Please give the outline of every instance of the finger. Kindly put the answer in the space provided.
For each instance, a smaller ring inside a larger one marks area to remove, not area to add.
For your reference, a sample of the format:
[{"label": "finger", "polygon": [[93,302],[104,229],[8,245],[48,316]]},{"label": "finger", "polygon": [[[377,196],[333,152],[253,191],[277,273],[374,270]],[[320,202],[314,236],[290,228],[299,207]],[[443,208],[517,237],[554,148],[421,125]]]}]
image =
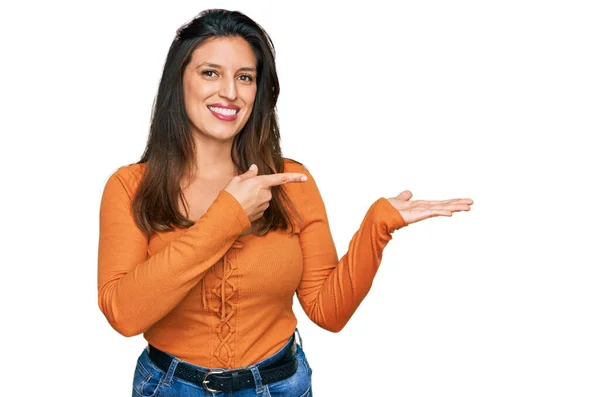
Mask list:
[{"label": "finger", "polygon": [[444,200],[443,203],[462,204],[466,204],[470,205],[473,204],[473,200],[468,198],[458,198],[454,199]]},{"label": "finger", "polygon": [[278,174],[262,175],[257,177],[265,187],[270,187],[292,182],[305,182],[307,179],[306,175],[301,173],[276,173]]},{"label": "finger", "polygon": [[256,165],[254,164],[252,164],[246,172],[240,175],[239,176],[241,180],[244,180],[257,175],[258,173],[258,169]]},{"label": "finger", "polygon": [[452,211],[443,209],[433,209],[430,211],[431,215],[432,216],[452,216]]},{"label": "finger", "polygon": [[441,216],[452,216],[452,211],[446,210],[447,209],[435,208],[429,208],[431,209],[426,209],[421,212],[419,216],[417,216],[418,220],[421,220],[434,217]]},{"label": "finger", "polygon": [[454,204],[450,204],[450,206],[451,210],[462,211],[467,211],[471,208],[469,204],[459,203],[452,203]]},{"label": "finger", "polygon": [[465,204],[447,204],[443,205],[434,207],[434,209],[439,210],[443,210],[455,212],[462,211],[468,211],[470,210],[470,206]]},{"label": "finger", "polygon": [[473,203],[473,200],[466,198],[454,198],[456,199],[438,200],[417,200],[418,202],[432,204],[432,205],[449,204],[469,204],[469,205]]},{"label": "finger", "polygon": [[404,190],[406,191],[401,192],[396,198],[403,201],[407,201],[411,199],[413,195],[412,194],[409,190]]}]

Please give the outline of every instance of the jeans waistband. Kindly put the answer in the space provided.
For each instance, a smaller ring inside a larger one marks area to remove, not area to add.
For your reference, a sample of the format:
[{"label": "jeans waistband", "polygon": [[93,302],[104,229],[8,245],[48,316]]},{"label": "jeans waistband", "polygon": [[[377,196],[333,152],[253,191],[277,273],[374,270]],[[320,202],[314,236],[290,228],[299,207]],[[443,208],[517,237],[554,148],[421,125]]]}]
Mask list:
[{"label": "jeans waistband", "polygon": [[296,331],[288,340],[284,346],[271,356],[257,363],[248,366],[228,369],[224,368],[207,368],[188,363],[166,352],[159,350],[150,344],[147,346],[148,358],[159,368],[167,374],[164,382],[170,384],[172,378],[178,378],[203,387],[209,392],[226,391],[232,391],[254,386],[260,391],[263,385],[285,379],[293,375],[297,371],[298,363],[295,358],[297,350],[296,337]]}]

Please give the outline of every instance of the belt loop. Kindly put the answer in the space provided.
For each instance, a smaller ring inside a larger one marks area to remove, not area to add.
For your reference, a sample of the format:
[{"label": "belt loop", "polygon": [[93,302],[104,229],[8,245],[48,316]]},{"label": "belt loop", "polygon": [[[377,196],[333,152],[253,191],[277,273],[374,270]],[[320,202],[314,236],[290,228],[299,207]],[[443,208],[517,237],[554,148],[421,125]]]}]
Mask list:
[{"label": "belt loop", "polygon": [[178,365],[181,361],[182,360],[176,357],[173,357],[168,370],[162,382],[164,384],[167,386],[170,386],[172,382],[175,371]]},{"label": "belt loop", "polygon": [[299,343],[300,346],[303,350],[303,344],[302,339],[299,332],[298,328],[296,328],[295,331],[295,335],[297,343]]},{"label": "belt loop", "polygon": [[252,373],[256,387],[256,394],[260,394],[263,393],[264,389],[263,388],[262,379],[260,375],[259,370],[256,365],[253,365],[247,368],[252,372]]}]

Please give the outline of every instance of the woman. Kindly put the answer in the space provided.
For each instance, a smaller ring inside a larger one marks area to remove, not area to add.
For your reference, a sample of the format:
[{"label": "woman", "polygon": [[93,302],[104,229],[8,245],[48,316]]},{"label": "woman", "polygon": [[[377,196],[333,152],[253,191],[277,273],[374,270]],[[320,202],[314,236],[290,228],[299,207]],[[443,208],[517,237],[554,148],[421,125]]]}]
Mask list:
[{"label": "woman", "polygon": [[272,41],[259,25],[239,12],[210,9],[179,29],[167,56],[155,103],[148,142],[140,162],[119,168],[106,182],[101,204],[98,275],[99,306],[113,328],[125,336],[143,334],[148,343],[138,359],[134,377],[133,396],[311,396],[311,371],[302,347],[292,306],[294,292],[310,320],[335,333],[343,328],[367,293],[393,231],[414,222],[471,208],[472,200],[412,201],[408,190],[393,198],[380,198],[371,205],[346,254],[338,260],[322,199],[314,179],[301,163],[282,157],[275,107],[279,92]]}]

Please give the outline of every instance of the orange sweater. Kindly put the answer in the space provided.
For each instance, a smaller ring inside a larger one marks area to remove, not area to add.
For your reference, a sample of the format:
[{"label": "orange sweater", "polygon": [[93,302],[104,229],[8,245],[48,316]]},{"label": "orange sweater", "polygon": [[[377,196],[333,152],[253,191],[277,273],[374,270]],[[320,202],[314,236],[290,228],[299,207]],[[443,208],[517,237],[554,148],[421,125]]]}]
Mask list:
[{"label": "orange sweater", "polygon": [[142,333],[149,343],[188,362],[205,367],[237,367],[249,365],[270,356],[284,345],[296,327],[297,321],[292,309],[293,295],[297,293],[300,304],[310,319],[323,328],[335,332],[343,328],[368,292],[380,263],[383,249],[392,238],[391,232],[406,225],[400,214],[386,198],[381,197],[371,205],[349,245],[348,252],[339,261],[331,234],[323,201],[312,175],[302,166],[285,159],[285,172],[300,172],[308,175],[308,181],[283,185],[305,223],[299,234],[290,235],[288,231],[271,231],[266,236],[241,235],[250,225],[249,219],[236,199],[223,189],[202,218],[188,229],[176,228],[173,232],[154,233],[148,240],[135,224],[131,211],[131,203],[145,164],[137,164],[119,168],[106,182],[101,202],[98,262],[98,304],[112,327],[126,337]]}]

